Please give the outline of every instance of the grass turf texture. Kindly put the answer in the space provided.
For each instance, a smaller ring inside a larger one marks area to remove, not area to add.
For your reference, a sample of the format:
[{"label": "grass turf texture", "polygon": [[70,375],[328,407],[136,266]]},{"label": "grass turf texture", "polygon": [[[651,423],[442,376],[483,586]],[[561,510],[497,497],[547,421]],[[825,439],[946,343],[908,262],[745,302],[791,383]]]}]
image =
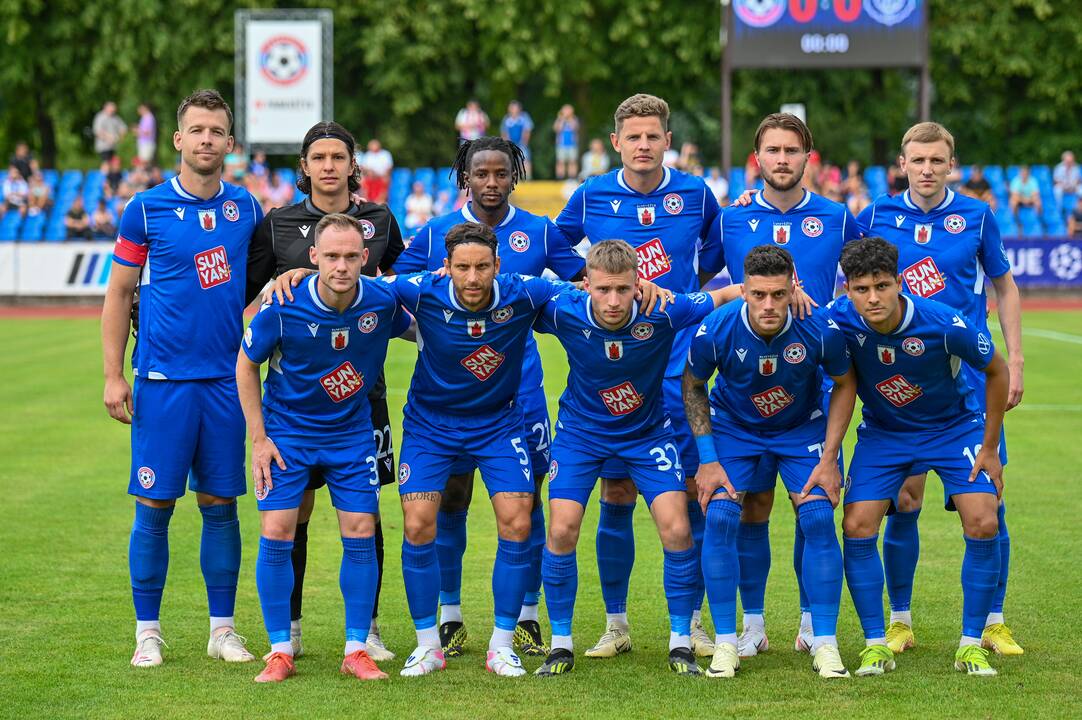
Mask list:
[{"label": "grass turf texture", "polygon": [[[1027,366],[1025,404],[1009,414],[1008,516],[1014,551],[1006,615],[1027,655],[993,661],[1001,675],[994,679],[967,678],[950,668],[960,628],[959,571],[963,547],[958,519],[940,509],[941,485],[931,479],[921,522],[922,551],[913,605],[918,647],[899,657],[898,671],[885,677],[825,682],[812,674],[809,657],[791,650],[799,617],[791,563],[793,513],[779,501],[771,525],[773,556],[766,611],[771,651],[746,662],[735,681],[678,679],[665,668],[668,630],[661,584],[661,550],[644,503],[636,510],[637,556],[629,602],[635,650],[614,660],[591,660],[580,655],[605,628],[594,555],[597,501],[589,506],[579,548],[580,588],[574,632],[578,653],[574,674],[549,680],[496,678],[482,669],[492,614],[490,572],[495,550],[494,521],[480,482],[471,516],[463,588],[465,618],[471,634],[464,657],[449,660],[449,670],[424,680],[396,675],[414,643],[400,572],[401,515],[393,486],[382,496],[388,560],[381,603],[382,635],[399,659],[383,665],[393,678],[384,683],[363,683],[340,676],[343,614],[337,576],[341,550],[329,495],[321,491],[311,526],[305,597],[305,656],[298,660],[298,676],[274,688],[252,683],[262,664],[229,665],[206,658],[206,601],[198,562],[199,514],[190,495],[181,500],[171,526],[171,561],[163,608],[166,665],[141,671],[128,666],[133,646],[133,619],[126,556],[134,503],[125,493],[128,474],[128,430],[107,417],[101,402],[100,352],[96,320],[3,320],[0,325],[3,414],[0,418],[0,487],[5,519],[0,525],[0,672],[0,717],[206,717],[212,715],[423,717],[851,717],[856,716],[1077,717],[1070,689],[1080,681],[1069,637],[1080,606],[1082,539],[1075,524],[1080,509],[1075,470],[1082,462],[1077,435],[1082,422],[1082,313],[1031,313],[1024,319]],[[244,553],[237,607],[238,628],[258,656],[268,650],[253,577],[259,522],[251,494],[240,499]],[[415,350],[395,342],[387,366],[395,441]],[[553,419],[567,370],[561,350],[547,337],[541,341]],[[853,670],[862,644],[856,615],[845,591],[839,628],[842,655]]]}]

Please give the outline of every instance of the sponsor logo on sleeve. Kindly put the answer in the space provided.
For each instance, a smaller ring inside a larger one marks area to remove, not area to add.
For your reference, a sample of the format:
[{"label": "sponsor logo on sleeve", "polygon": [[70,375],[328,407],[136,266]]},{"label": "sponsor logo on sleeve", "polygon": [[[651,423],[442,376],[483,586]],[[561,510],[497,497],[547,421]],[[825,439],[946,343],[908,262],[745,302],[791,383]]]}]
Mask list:
[{"label": "sponsor logo on sleeve", "polygon": [[786,361],[791,364],[799,364],[806,358],[806,347],[801,343],[792,343],[784,348],[783,356]]},{"label": "sponsor logo on sleeve", "polygon": [[945,289],[945,279],[939,270],[934,260],[928,256],[905,268],[902,272],[902,276],[910,292],[921,297],[927,298]]},{"label": "sponsor logo on sleeve", "polygon": [[777,366],[777,355],[770,355],[768,356],[760,356],[758,364],[759,374],[763,376],[771,376],[776,372]]},{"label": "sponsor logo on sleeve", "polygon": [[349,338],[349,327],[332,329],[330,334],[331,346],[335,351],[343,350],[348,346]]},{"label": "sponsor logo on sleeve", "polygon": [[891,346],[877,345],[877,356],[882,364],[887,365],[893,365],[895,361],[895,357],[896,353],[895,348]]},{"label": "sponsor logo on sleeve", "polygon": [[637,205],[636,208],[637,218],[641,226],[650,226],[654,224],[655,220],[655,205],[651,204],[647,205]]},{"label": "sponsor logo on sleeve", "polygon": [[360,317],[357,324],[360,331],[366,334],[370,333],[378,327],[378,315],[373,312],[367,312]]},{"label": "sponsor logo on sleeve", "polygon": [[668,193],[663,200],[663,206],[668,213],[673,215],[678,214],[684,209],[684,203],[681,196],[677,193]]},{"label": "sponsor logo on sleeve", "polygon": [[753,403],[756,409],[763,418],[768,418],[780,412],[793,403],[796,398],[779,385],[757,393],[750,396]]},{"label": "sponsor logo on sleeve", "polygon": [[639,394],[630,381],[625,381],[615,386],[598,391],[611,415],[618,416],[626,415],[636,410],[643,405],[643,397]]},{"label": "sponsor logo on sleeve", "polygon": [[505,360],[505,356],[486,344],[482,346],[461,360],[460,364],[480,381],[484,382],[492,376]]},{"label": "sponsor logo on sleeve", "polygon": [[235,222],[239,219],[240,215],[238,207],[235,202],[231,200],[228,200],[222,204],[222,208],[223,216],[230,222]]},{"label": "sponsor logo on sleeve", "polygon": [[781,223],[775,222],[773,225],[773,233],[772,237],[774,242],[778,245],[787,245],[790,239],[790,233],[791,223],[785,222]]},{"label": "sponsor logo on sleeve", "polygon": [[654,330],[652,325],[647,322],[638,322],[630,330],[632,337],[638,340],[648,340],[653,334]]},{"label": "sponsor logo on sleeve", "polygon": [[923,341],[917,337],[908,337],[903,340],[902,345],[903,351],[912,356],[917,357],[923,354],[925,349]]},{"label": "sponsor logo on sleeve", "polygon": [[918,386],[912,384],[899,373],[876,384],[877,390],[893,405],[900,408],[912,402],[923,395],[923,390]]},{"label": "sponsor logo on sleeve", "polygon": [[360,391],[365,385],[363,377],[352,365],[348,360],[320,378],[320,384],[334,403],[340,403]]},{"label": "sponsor logo on sleeve", "polygon": [[509,237],[508,243],[512,250],[519,253],[524,252],[529,248],[530,244],[529,236],[525,233],[520,231],[513,231]]},{"label": "sponsor logo on sleeve", "polygon": [[822,222],[818,217],[810,216],[804,219],[801,224],[802,232],[808,237],[817,237],[822,234],[824,227]]},{"label": "sponsor logo on sleeve", "polygon": [[638,259],[638,271],[640,278],[651,281],[669,272],[672,268],[671,260],[659,238],[654,238],[649,241],[637,247],[636,252]]},{"label": "sponsor logo on sleeve", "polygon": [[953,234],[957,234],[963,231],[966,226],[966,221],[964,217],[958,214],[951,214],[944,219],[944,228],[949,232]]},{"label": "sponsor logo on sleeve", "polygon": [[225,247],[221,245],[196,254],[194,258],[201,288],[206,289],[229,282],[231,278],[231,271]]}]

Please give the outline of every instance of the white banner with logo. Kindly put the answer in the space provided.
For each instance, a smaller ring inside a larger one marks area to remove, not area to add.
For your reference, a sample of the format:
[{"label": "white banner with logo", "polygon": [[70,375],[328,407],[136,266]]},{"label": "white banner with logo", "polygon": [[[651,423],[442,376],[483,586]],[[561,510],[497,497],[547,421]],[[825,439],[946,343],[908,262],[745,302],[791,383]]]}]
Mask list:
[{"label": "white banner with logo", "polygon": [[0,245],[0,295],[14,295],[16,283],[15,251],[16,245],[12,243]]},{"label": "white banner with logo", "polygon": [[113,242],[66,242],[62,243],[11,243],[0,246],[0,295],[49,296],[103,296],[112,266]]}]

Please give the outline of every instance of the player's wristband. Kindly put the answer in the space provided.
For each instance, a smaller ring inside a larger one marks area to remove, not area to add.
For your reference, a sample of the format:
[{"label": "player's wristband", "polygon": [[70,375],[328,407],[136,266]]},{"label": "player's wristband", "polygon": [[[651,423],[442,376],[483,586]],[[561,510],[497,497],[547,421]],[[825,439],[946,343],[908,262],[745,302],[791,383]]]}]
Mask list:
[{"label": "player's wristband", "polygon": [[714,462],[718,462],[718,458],[716,448],[714,444],[712,435],[707,435],[703,436],[697,436],[695,438],[698,450],[700,464],[704,464]]}]

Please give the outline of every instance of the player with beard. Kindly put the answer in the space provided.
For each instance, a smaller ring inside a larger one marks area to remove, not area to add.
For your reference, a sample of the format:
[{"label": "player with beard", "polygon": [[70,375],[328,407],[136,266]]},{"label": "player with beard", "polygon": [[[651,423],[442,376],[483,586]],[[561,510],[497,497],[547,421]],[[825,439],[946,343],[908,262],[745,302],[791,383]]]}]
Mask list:
[{"label": "player with beard", "polygon": [[[250,302],[271,278],[296,268],[314,269],[309,252],[314,242],[314,228],[326,214],[343,213],[357,220],[363,230],[363,240],[369,255],[361,273],[370,277],[389,270],[404,248],[397,221],[385,205],[368,202],[355,202],[351,195],[360,187],[360,173],[354,157],[355,139],[341,124],[331,121],[317,123],[305,135],[301,148],[297,187],[308,196],[300,203],[270,211],[253,237],[248,258],[246,299]],[[326,484],[321,471],[314,468],[300,508],[292,555],[295,582],[291,602],[291,637],[295,657],[302,655],[301,616],[303,586],[307,555],[308,524],[313,510],[315,490]],[[381,375],[369,395],[381,486],[394,482],[394,458],[384,382]],[[377,622],[379,593],[382,582],[384,559],[382,526],[377,517],[375,532],[379,579],[367,646],[369,656],[376,661],[392,660],[395,655],[383,645]]]}]

